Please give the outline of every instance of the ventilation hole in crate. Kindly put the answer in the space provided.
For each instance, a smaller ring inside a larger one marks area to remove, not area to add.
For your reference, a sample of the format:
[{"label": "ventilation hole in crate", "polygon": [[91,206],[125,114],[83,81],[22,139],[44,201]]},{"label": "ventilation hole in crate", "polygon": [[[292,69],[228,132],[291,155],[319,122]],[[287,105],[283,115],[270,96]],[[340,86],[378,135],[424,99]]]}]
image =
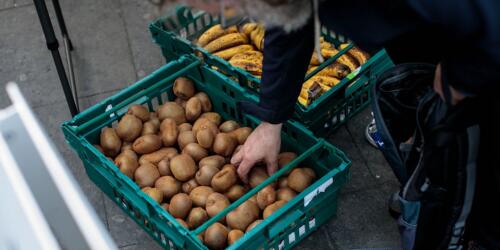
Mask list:
[{"label": "ventilation hole in crate", "polygon": [[222,91],[227,94],[228,90],[227,92],[227,87],[223,85],[222,86]]},{"label": "ventilation hole in crate", "polygon": [[235,97],[235,93],[233,91],[229,91],[229,95],[233,98]]},{"label": "ventilation hole in crate", "polygon": [[297,133],[294,131],[292,131],[291,134],[292,138],[297,139],[298,137]]},{"label": "ventilation hole in crate", "polygon": [[236,112],[234,108],[232,108],[231,107],[230,112],[231,117],[235,117],[236,116]]},{"label": "ventilation hole in crate", "polygon": [[204,25],[203,26],[204,20],[201,18],[200,18],[196,20],[196,25],[195,29],[196,27],[196,32],[201,29]]},{"label": "ventilation hole in crate", "polygon": [[228,107],[226,103],[224,102],[222,102],[222,108],[224,112],[228,113]]}]

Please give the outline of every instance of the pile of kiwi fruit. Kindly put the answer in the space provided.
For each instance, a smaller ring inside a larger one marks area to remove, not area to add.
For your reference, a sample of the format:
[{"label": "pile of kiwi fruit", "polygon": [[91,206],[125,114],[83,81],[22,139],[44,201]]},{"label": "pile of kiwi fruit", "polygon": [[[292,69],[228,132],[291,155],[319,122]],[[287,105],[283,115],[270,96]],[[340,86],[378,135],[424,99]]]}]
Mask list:
[{"label": "pile of kiwi fruit", "polygon": [[[264,165],[257,165],[250,171],[248,185],[239,180],[235,166],[229,164],[232,155],[238,152],[252,131],[250,127],[242,127],[234,120],[223,121],[218,113],[212,111],[212,104],[207,94],[203,92],[197,92],[192,81],[185,77],[180,77],[175,80],[173,91],[176,97],[175,101],[166,102],[158,107],[155,112],[149,112],[147,108],[141,105],[131,105],[127,112],[115,126],[102,129],[100,136],[100,145],[94,146],[117,165],[122,173],[135,181],[142,191],[156,201],[182,225],[192,231],[223,210],[250,190],[269,177]],[[199,239],[210,249],[222,249],[232,244],[309,186],[317,176],[311,168],[297,167],[266,187],[198,235]],[[279,154],[278,162],[280,169],[297,156],[294,152],[284,152]]]}]

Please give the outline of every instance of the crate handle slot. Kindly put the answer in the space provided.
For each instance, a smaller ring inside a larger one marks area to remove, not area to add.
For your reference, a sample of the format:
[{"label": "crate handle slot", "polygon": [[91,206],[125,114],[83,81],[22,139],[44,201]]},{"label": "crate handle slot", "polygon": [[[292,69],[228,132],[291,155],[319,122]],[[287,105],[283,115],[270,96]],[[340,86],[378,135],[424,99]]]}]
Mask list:
[{"label": "crate handle slot", "polygon": [[282,175],[296,166],[301,162],[318,150],[324,145],[324,141],[325,140],[321,139],[313,146],[307,150],[302,154],[293,160],[284,167],[268,178],[262,182],[257,186],[248,192],[222,211],[220,212],[195,230],[190,232],[195,236],[202,232],[207,228],[214,223],[218,221],[228,213],[233,210],[254,195],[268,185],[276,180]]}]

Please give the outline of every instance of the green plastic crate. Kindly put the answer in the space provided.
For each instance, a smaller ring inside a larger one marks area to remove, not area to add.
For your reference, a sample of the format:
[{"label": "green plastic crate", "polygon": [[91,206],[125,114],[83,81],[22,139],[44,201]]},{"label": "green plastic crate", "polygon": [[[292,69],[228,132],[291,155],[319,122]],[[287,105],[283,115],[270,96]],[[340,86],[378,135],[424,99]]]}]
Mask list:
[{"label": "green plastic crate", "polygon": [[[381,50],[370,58],[367,62],[346,77],[338,84],[315,100],[307,108],[297,102],[295,108],[294,119],[302,123],[318,136],[327,136],[370,103],[370,91],[377,76],[393,65],[385,50]],[[260,83],[259,79],[242,69],[232,66],[226,61],[209,53],[191,42],[199,36],[210,27],[219,22],[218,18],[202,11],[197,11],[182,5],[169,10],[167,14],[151,23],[150,28],[153,39],[161,48],[163,54],[167,61],[175,59],[182,55],[192,53],[202,57],[205,63],[216,68],[227,75],[231,76],[243,86],[248,86],[257,95]],[[305,79],[309,79],[314,74],[332,63],[351,48],[352,44],[337,54],[323,63],[313,72],[307,75]],[[323,28],[322,33],[325,39],[336,46],[347,41],[343,38]]]},{"label": "green plastic crate", "polygon": [[199,59],[191,56],[183,56],[178,60],[170,62],[142,80],[82,112],[71,120],[62,123],[62,129],[69,145],[76,151],[83,162],[89,178],[164,248],[169,249],[207,249],[196,236],[198,234],[283,174],[298,164],[314,168],[318,177],[313,184],[227,249],[290,249],[334,215],[336,211],[338,192],[348,179],[348,169],[350,161],[345,154],[324,140],[316,138],[311,132],[296,122],[291,121],[284,124],[282,135],[282,149],[296,152],[299,156],[293,161],[217,215],[195,230],[190,231],[182,226],[139,188],[134,182],[120,172],[117,166],[96,149],[93,145],[98,143],[101,129],[106,126],[114,126],[132,104],[140,104],[152,111],[157,106],[174,98],[172,90],[174,80],[180,76],[186,76],[194,80],[197,90],[206,92],[210,96],[214,111],[218,112],[225,120],[232,119],[246,126],[255,127],[260,123],[256,118],[240,113],[237,108],[237,100],[255,100],[254,96],[247,94],[246,90],[226,76],[203,65]]}]

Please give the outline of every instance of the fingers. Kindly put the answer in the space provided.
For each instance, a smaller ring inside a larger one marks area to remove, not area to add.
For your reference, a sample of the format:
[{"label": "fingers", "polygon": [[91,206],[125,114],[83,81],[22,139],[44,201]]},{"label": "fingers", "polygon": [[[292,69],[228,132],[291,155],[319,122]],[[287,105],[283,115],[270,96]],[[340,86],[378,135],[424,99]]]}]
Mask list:
[{"label": "fingers", "polygon": [[236,165],[234,166],[238,166],[241,162],[243,159],[244,153],[242,152],[244,152],[243,148],[241,149],[234,155],[233,156],[231,159],[231,164]]},{"label": "fingers", "polygon": [[256,162],[247,158],[244,158],[237,168],[237,172],[240,178],[244,183],[248,183],[248,174],[253,166]]},{"label": "fingers", "polygon": [[274,159],[269,161],[267,160],[266,159],[267,171],[268,175],[270,176],[275,173],[278,169],[278,164],[277,159]]}]

